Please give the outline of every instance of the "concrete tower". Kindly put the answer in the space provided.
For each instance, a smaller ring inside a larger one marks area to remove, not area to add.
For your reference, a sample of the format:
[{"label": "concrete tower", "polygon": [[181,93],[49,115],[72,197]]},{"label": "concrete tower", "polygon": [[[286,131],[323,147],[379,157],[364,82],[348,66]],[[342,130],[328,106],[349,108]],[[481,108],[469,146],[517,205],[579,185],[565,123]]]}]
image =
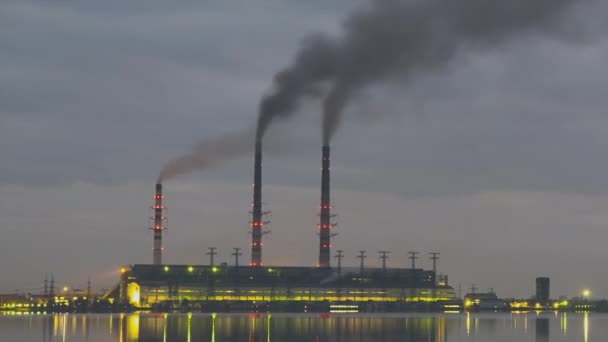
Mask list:
[{"label": "concrete tower", "polygon": [[319,228],[319,255],[318,266],[321,268],[330,268],[331,252],[331,237],[335,235],[331,233],[331,229],[336,225],[332,223],[332,220],[330,194],[330,147],[326,145],[322,147],[322,168],[321,191],[320,219]]},{"label": "concrete tower", "polygon": [[162,253],[163,249],[162,240],[162,236],[163,232],[166,228],[164,224],[166,219],[164,215],[165,209],[163,205],[163,197],[162,184],[158,183],[156,186],[154,206],[152,207],[154,214],[152,218],[152,229],[154,233],[153,242],[153,265],[162,265]]},{"label": "concrete tower", "polygon": [[262,266],[262,244],[263,228],[264,224],[263,220],[262,203],[262,149],[261,142],[257,141],[255,145],[254,160],[254,178],[253,201],[253,205],[251,227],[252,240],[251,247],[251,266],[256,266],[254,267]]}]

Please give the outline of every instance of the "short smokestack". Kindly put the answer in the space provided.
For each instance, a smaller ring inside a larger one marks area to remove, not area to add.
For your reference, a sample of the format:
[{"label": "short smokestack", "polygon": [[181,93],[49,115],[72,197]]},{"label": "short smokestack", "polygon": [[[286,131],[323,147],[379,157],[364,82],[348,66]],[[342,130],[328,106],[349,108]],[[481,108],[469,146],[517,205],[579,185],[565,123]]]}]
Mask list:
[{"label": "short smokestack", "polygon": [[333,225],[331,222],[332,215],[331,215],[330,192],[330,148],[327,144],[322,147],[322,169],[321,192],[320,220],[319,229],[320,242],[319,249],[319,260],[318,265],[322,268],[326,268],[330,267],[330,262],[331,244],[330,240],[332,235],[330,231]]},{"label": "short smokestack", "polygon": [[251,225],[252,231],[251,256],[251,266],[257,267],[258,266],[262,266],[262,243],[263,227],[264,223],[262,217],[262,149],[261,142],[257,141],[255,145],[254,160],[254,181],[253,200],[252,221]]},{"label": "short smokestack", "polygon": [[157,182],[156,186],[154,206],[152,208],[154,212],[153,221],[153,226],[150,228],[154,231],[153,244],[153,265],[162,265],[162,253],[163,249],[162,244],[162,233],[166,228],[164,225],[165,218],[163,214],[164,212],[163,199],[162,184]]}]

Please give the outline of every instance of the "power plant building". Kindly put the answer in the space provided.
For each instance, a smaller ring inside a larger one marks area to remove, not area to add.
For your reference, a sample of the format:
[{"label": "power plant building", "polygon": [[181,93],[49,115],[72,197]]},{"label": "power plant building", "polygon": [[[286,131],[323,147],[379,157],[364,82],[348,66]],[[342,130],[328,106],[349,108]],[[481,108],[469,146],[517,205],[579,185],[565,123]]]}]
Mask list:
[{"label": "power plant building", "polygon": [[456,299],[455,290],[446,284],[434,285],[434,272],[421,269],[366,269],[362,275],[358,269],[344,269],[339,274],[332,268],[306,267],[213,266],[183,265],[133,265],[123,269],[120,285],[117,289],[121,302],[128,303],[138,308],[149,308],[166,303],[180,303],[186,300],[190,303],[210,303],[214,302],[235,303],[272,303],[298,306],[298,303],[327,303],[356,302],[401,303],[452,301]]}]

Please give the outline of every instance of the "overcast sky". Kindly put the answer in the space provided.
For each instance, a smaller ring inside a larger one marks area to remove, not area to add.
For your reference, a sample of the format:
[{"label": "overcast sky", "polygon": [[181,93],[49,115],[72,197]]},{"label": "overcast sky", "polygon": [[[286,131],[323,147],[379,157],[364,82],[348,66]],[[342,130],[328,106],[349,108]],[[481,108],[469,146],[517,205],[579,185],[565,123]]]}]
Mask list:
[{"label": "overcast sky", "polygon": [[[18,1],[4,0],[0,6],[0,162],[0,292],[40,290],[46,272],[53,272],[58,284],[84,288],[89,275],[95,287],[108,287],[117,281],[120,265],[152,261],[152,234],[147,228],[156,177],[164,162],[188,151],[195,143],[253,126],[260,97],[269,90],[274,73],[289,63],[302,37],[313,31],[340,32],[340,20],[361,1],[236,0],[232,1]],[[333,247],[345,250],[345,264],[357,265],[357,250],[368,250],[367,265],[379,265],[377,250],[392,250],[389,266],[406,266],[408,251],[441,252],[439,270],[449,275],[452,286],[494,288],[500,296],[532,296],[535,276],[552,277],[552,295],[576,295],[586,286],[597,296],[608,297],[608,158],[608,67],[608,41],[599,30],[590,36],[571,35],[566,39],[524,37],[486,52],[462,52],[449,68],[417,77],[414,82],[379,84],[367,89],[347,107],[348,119],[335,138],[332,156],[332,198],[339,224]],[[272,212],[271,235],[265,236],[264,261],[267,265],[314,265],[318,254],[316,229],[320,179],[319,103],[305,103],[296,119],[273,126],[269,132],[274,150],[264,156],[264,200]],[[249,210],[253,162],[251,156],[166,182],[166,204],[169,208],[164,262],[184,264],[207,263],[205,252],[210,245],[218,248],[220,261],[230,261],[232,247],[242,247],[247,260]],[[429,269],[428,255],[419,263]]]}]

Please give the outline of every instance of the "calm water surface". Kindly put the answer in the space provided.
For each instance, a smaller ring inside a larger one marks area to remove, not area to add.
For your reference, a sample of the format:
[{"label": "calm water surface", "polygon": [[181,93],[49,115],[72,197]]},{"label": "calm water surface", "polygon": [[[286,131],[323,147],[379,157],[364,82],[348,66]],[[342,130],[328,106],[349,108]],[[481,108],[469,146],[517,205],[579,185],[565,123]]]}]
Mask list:
[{"label": "calm water surface", "polygon": [[382,341],[436,342],[495,341],[573,342],[608,341],[608,315],[563,313],[555,314],[465,314],[411,315],[290,315],[274,314],[270,315],[192,314],[175,315],[155,314],[89,315],[34,315],[22,316],[0,315],[0,342],[58,341],[78,341],[101,342],[159,341],[266,342],[288,342],[357,341],[361,342]]}]

